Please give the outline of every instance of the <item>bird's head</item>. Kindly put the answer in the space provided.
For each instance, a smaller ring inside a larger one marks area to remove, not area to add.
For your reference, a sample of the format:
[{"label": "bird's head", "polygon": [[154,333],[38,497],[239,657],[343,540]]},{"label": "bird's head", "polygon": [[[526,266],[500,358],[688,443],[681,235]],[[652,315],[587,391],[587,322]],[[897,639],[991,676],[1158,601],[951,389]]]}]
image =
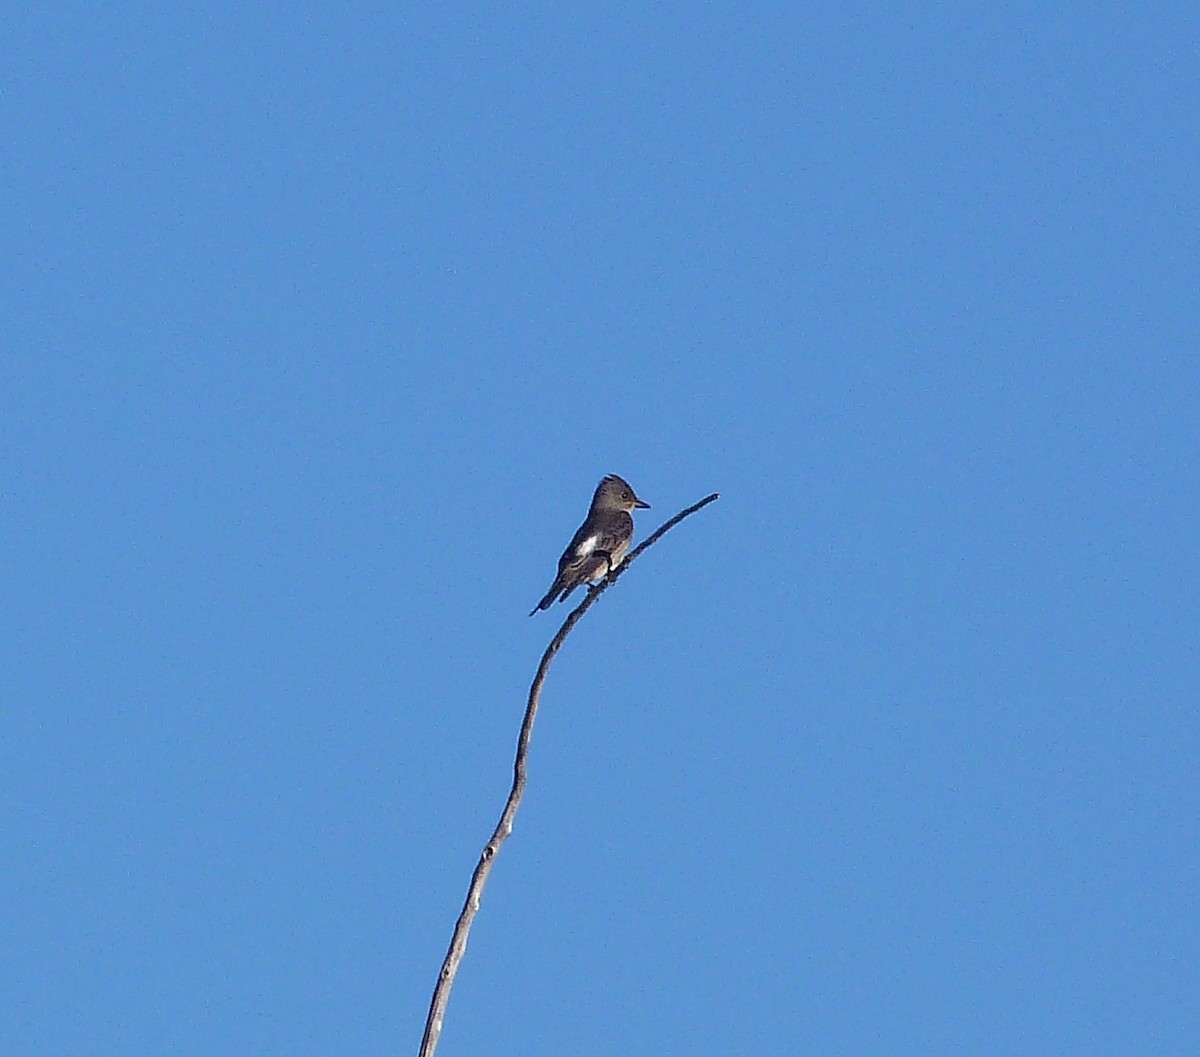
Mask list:
[{"label": "bird's head", "polygon": [[631,512],[635,509],[649,509],[649,505],[639,499],[630,485],[623,479],[615,474],[604,477],[597,488],[592,504],[594,509],[622,510]]}]

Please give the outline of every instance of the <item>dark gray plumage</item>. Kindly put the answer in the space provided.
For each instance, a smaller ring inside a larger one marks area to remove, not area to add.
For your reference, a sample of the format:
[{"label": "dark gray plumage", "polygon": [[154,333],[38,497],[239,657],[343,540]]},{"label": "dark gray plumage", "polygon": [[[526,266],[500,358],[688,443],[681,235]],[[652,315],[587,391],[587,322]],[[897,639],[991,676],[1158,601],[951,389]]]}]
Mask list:
[{"label": "dark gray plumage", "polygon": [[641,508],[648,509],[649,505],[638,498],[629,484],[617,475],[610,475],[603,478],[595,491],[587,517],[560,558],[556,577],[548,592],[530,614],[546,609],[556,601],[562,601],[580,584],[598,581],[620,565],[628,552],[634,529],[632,510]]}]

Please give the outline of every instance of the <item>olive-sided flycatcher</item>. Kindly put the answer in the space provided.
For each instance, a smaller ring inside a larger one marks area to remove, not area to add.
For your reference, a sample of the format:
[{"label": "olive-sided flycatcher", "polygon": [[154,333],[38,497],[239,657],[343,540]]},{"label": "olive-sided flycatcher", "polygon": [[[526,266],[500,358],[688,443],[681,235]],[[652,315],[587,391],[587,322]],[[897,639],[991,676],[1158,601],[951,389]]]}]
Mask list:
[{"label": "olive-sided flycatcher", "polygon": [[557,575],[548,592],[530,614],[546,609],[556,601],[562,601],[580,584],[598,581],[620,565],[629,550],[634,528],[631,511],[638,508],[649,509],[649,505],[638,498],[629,484],[619,476],[609,475],[602,479],[595,491],[587,517],[575,534],[559,561]]}]

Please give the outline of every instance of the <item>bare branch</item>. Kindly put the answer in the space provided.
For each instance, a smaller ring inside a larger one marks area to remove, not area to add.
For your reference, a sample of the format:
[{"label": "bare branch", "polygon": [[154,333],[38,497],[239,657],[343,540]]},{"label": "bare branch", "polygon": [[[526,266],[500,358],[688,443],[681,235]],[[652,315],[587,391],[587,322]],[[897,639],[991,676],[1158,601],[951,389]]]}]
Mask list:
[{"label": "bare branch", "polygon": [[469,933],[481,902],[483,890],[501,845],[512,832],[513,821],[524,792],[526,781],[526,761],[533,726],[538,710],[542,688],[551,662],[570,632],[586,612],[629,566],[637,556],[683,519],[719,498],[719,493],[714,493],[674,516],[630,553],[622,564],[597,585],[589,589],[585,598],[568,616],[544,653],[530,689],[528,701],[517,744],[512,787],[498,824],[483,850],[473,874],[465,902],[456,924],[432,997],[420,1050],[420,1057],[433,1057],[439,1040],[449,996],[460,964],[465,954]]}]

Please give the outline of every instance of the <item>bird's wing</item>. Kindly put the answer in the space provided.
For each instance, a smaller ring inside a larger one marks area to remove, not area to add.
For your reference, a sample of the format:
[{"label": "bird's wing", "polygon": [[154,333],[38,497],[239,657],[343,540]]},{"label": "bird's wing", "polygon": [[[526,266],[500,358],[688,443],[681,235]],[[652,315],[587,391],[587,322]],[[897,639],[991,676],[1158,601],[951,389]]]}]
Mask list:
[{"label": "bird's wing", "polygon": [[565,569],[580,563],[594,551],[599,543],[602,533],[592,526],[585,523],[576,533],[560,558],[559,565],[560,572]]}]

